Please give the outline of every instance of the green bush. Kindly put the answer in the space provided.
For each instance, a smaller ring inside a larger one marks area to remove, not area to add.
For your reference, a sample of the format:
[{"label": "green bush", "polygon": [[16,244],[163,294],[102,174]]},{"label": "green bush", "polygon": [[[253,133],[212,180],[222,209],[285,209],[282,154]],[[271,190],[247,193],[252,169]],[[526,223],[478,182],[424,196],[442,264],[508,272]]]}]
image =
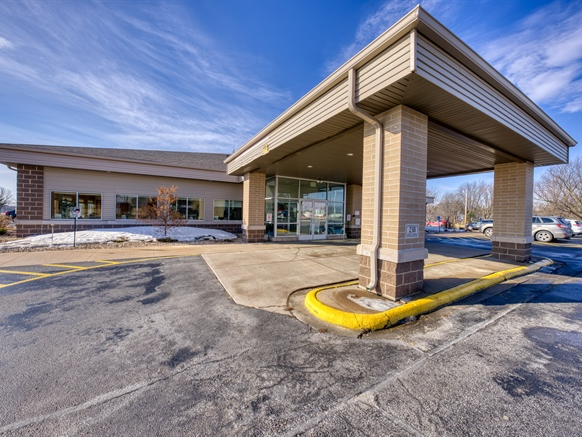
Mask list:
[{"label": "green bush", "polygon": [[3,228],[0,228],[0,235],[5,235],[7,233],[7,229]]}]

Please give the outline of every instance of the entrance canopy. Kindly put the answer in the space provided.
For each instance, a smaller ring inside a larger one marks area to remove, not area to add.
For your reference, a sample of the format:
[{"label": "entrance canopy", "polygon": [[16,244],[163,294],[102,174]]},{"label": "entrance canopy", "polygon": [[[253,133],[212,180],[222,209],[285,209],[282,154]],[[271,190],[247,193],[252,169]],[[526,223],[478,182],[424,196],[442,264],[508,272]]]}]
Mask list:
[{"label": "entrance canopy", "polygon": [[362,156],[363,120],[349,111],[348,102],[351,98],[348,77],[349,71],[354,69],[356,81],[353,98],[357,106],[371,115],[380,114],[397,106],[403,105],[428,116],[427,179],[488,171],[498,164],[531,162],[535,167],[568,162],[569,148],[577,143],[526,96],[445,27],[418,6],[346,63],[226,159],[228,174],[240,175],[259,170],[268,176],[283,175],[312,179],[330,180],[352,184],[362,184]]}]

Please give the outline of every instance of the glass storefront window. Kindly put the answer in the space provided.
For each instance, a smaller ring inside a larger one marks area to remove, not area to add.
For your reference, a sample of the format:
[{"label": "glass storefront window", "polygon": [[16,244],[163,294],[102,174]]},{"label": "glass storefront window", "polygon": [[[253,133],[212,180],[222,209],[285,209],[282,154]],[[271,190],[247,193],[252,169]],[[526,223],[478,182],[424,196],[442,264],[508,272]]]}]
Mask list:
[{"label": "glass storefront window", "polygon": [[230,202],[229,220],[242,220],[242,201],[232,200]]},{"label": "glass storefront window", "polygon": [[276,197],[275,196],[275,192],[276,178],[271,178],[266,181],[266,191],[265,196],[267,199]]},{"label": "glass storefront window", "polygon": [[278,177],[278,191],[277,196],[279,200],[286,199],[298,199],[299,195],[299,179],[294,179]]},{"label": "glass storefront window", "polygon": [[226,200],[214,200],[214,220],[227,220],[228,218],[228,201]]},{"label": "glass storefront window", "polygon": [[101,194],[84,194],[78,193],[78,206],[80,210],[80,219],[101,219]]},{"label": "glass storefront window", "polygon": [[204,199],[194,199],[188,198],[188,214],[187,216],[188,220],[204,220]]},{"label": "glass storefront window", "polygon": [[71,219],[71,208],[78,207],[80,211],[79,219],[101,219],[101,194],[88,194],[72,192],[66,192],[62,193],[56,192],[51,192],[51,219]]},{"label": "glass storefront window", "polygon": [[314,181],[306,180],[301,180],[300,192],[301,198],[321,199],[323,200],[327,199],[327,183],[318,182]]},{"label": "glass storefront window", "polygon": [[328,221],[333,222],[337,222],[344,223],[344,202],[328,202]]},{"label": "glass storefront window", "polygon": [[188,198],[178,198],[175,205],[174,204],[172,209],[173,209],[177,211],[182,219],[187,219],[188,202]]},{"label": "glass storefront window", "polygon": [[71,209],[77,206],[77,193],[63,193],[53,192],[51,198],[51,218],[61,219],[71,219]]},{"label": "glass storefront window", "polygon": [[138,196],[138,210],[148,205],[155,205],[156,203],[156,197],[158,196]]},{"label": "glass storefront window", "polygon": [[242,220],[242,201],[234,200],[214,200],[214,220]]},{"label": "glass storefront window", "polygon": [[137,203],[137,195],[116,195],[116,219],[136,219]]},{"label": "glass storefront window", "polygon": [[204,215],[203,208],[203,199],[179,198],[176,203],[177,210],[180,214],[181,218],[188,220],[203,220]]},{"label": "glass storefront window", "polygon": [[328,235],[340,235],[344,234],[344,224],[342,223],[328,223],[328,227],[327,232]]},{"label": "glass storefront window", "polygon": [[289,202],[283,201],[277,202],[277,223],[297,223],[298,203],[294,201]]},{"label": "glass storefront window", "polygon": [[265,209],[265,222],[270,223],[274,222],[274,200],[268,199],[270,200],[266,200]]},{"label": "glass storefront window", "polygon": [[327,235],[336,235],[344,233],[344,212],[345,204],[342,202],[328,202],[328,218]]},{"label": "glass storefront window", "polygon": [[277,235],[280,236],[296,235],[297,233],[297,224],[278,224],[277,227]]},{"label": "glass storefront window", "polygon": [[[157,200],[156,201],[157,196],[142,196],[138,196],[138,200],[136,216],[137,219],[142,218],[146,218],[143,216],[149,216],[155,214],[153,207],[156,206]],[[148,208],[148,206],[152,207],[153,208]],[[140,215],[140,210],[141,212],[141,218]]]},{"label": "glass storefront window", "polygon": [[267,199],[265,205],[265,218],[266,234],[273,236],[274,223],[275,219],[274,200],[272,199]]},{"label": "glass storefront window", "polygon": [[[321,182],[311,180],[280,177],[276,176],[267,180],[265,207],[265,218],[266,234],[273,236],[295,235],[302,239],[317,235],[323,236],[332,234],[340,236],[344,234],[346,184]],[[273,191],[274,186],[278,187],[276,195]],[[298,196],[297,201],[294,196]]]},{"label": "glass storefront window", "polygon": [[329,189],[328,200],[334,202],[344,202],[345,198],[344,196],[345,194],[345,187],[343,184],[341,185],[329,183]]}]

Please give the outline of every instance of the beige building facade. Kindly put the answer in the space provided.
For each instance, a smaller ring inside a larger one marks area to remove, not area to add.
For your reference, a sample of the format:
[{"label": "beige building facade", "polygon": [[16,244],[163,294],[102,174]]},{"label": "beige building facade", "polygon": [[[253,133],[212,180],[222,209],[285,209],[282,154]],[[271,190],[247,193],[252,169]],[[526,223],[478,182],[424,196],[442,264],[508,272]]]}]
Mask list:
[{"label": "beige building facade", "polygon": [[243,184],[241,178],[226,175],[224,161],[227,155],[181,152],[85,148],[71,147],[0,144],[0,160],[17,172],[17,235],[22,237],[53,232],[71,231],[74,225],[71,210],[79,207],[80,215],[77,221],[77,229],[116,228],[144,225],[139,216],[139,208],[157,196],[157,187],[176,185],[178,198],[174,207],[181,215],[187,226],[218,229],[240,234],[243,220]]}]

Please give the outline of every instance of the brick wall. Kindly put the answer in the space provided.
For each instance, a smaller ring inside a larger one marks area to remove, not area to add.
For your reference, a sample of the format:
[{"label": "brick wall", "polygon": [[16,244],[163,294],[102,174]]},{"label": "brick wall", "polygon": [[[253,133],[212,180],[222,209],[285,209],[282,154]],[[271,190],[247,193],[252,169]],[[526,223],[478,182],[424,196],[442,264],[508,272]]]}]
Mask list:
[{"label": "brick wall", "polygon": [[[17,169],[17,220],[41,220],[43,212],[44,171],[44,166],[38,166],[18,164]],[[21,226],[17,226],[17,236],[20,237],[30,235],[25,233]]]},{"label": "brick wall", "polygon": [[261,172],[251,172],[244,175],[243,190],[243,238],[248,242],[264,241],[265,237],[265,196],[266,174]]},{"label": "brick wall", "polygon": [[494,236],[524,237],[531,236],[533,205],[533,178],[534,168],[532,163],[508,163],[494,166]]},{"label": "brick wall", "polygon": [[494,221],[492,240],[492,257],[520,262],[525,262],[531,260],[531,243],[533,239],[531,235],[533,207],[533,178],[534,168],[532,163],[511,163],[496,165],[494,169],[494,201],[493,205]]}]

